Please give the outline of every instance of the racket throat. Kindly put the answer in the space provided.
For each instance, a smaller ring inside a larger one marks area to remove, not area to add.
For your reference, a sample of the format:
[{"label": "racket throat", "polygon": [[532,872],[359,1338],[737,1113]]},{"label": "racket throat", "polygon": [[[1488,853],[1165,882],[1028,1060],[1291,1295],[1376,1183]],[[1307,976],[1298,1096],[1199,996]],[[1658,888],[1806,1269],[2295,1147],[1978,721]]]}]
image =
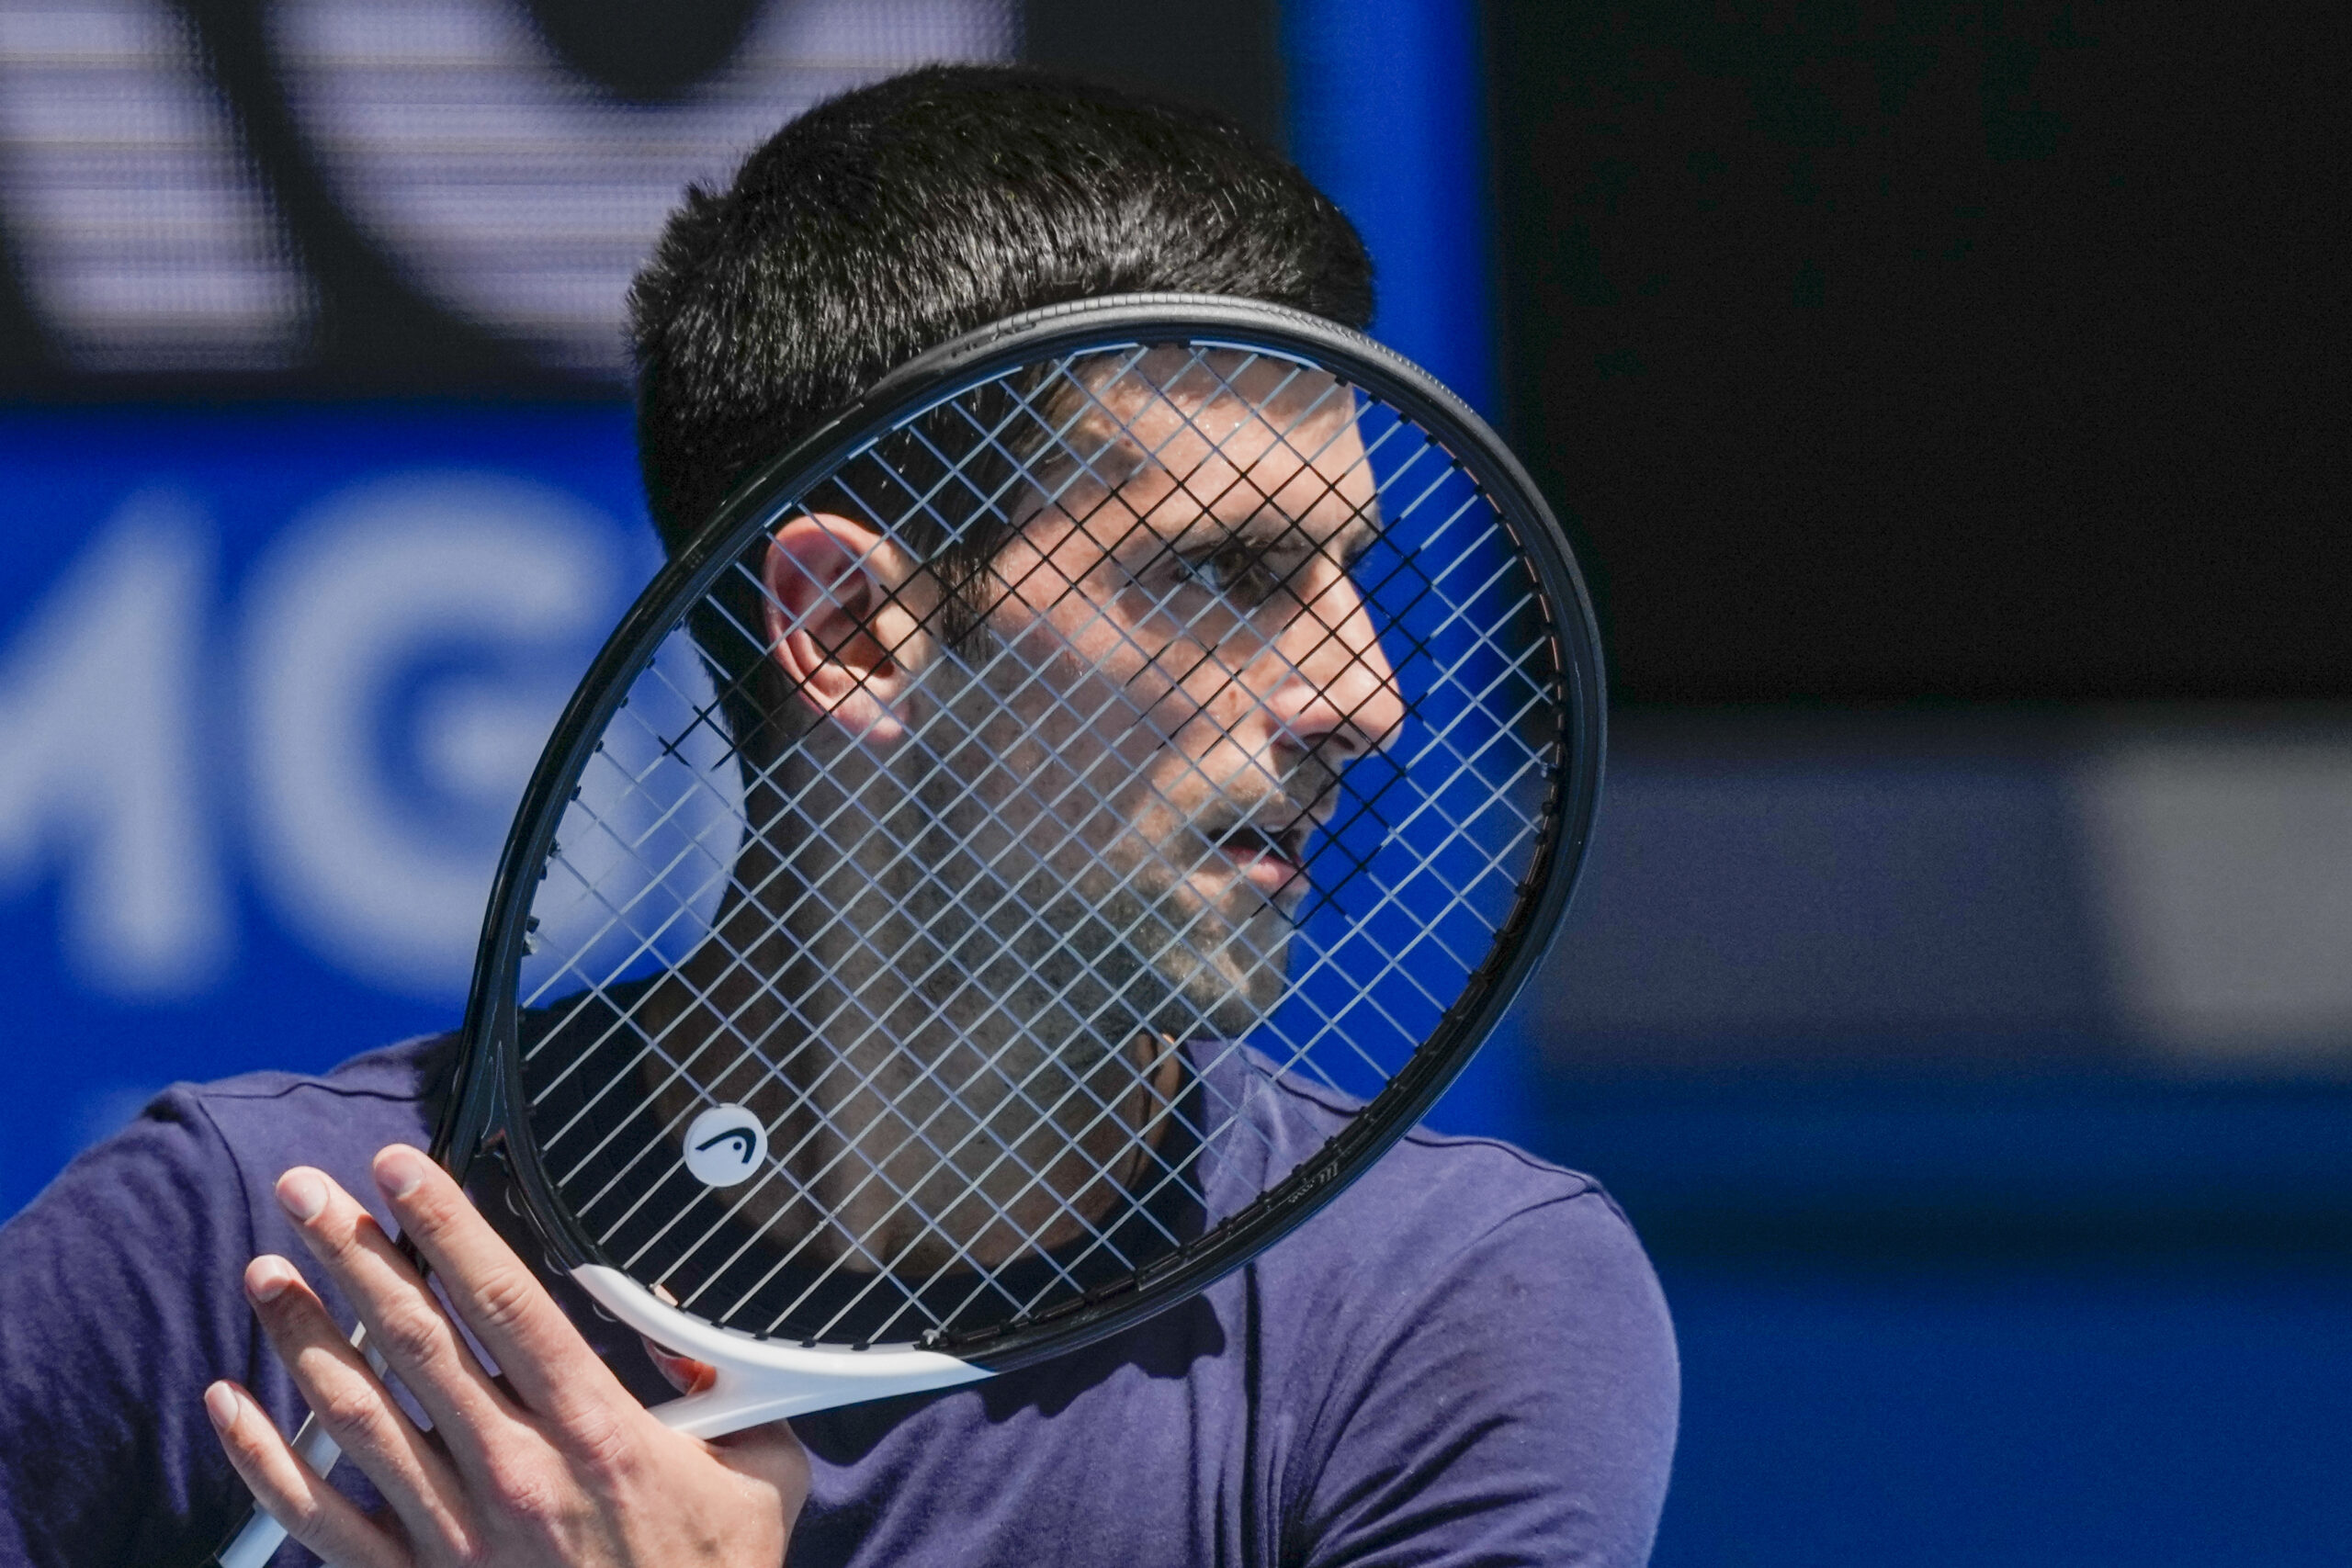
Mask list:
[{"label": "racket throat", "polygon": [[944,1389],[984,1379],[990,1370],[937,1352],[894,1346],[868,1350],[810,1347],[762,1338],[718,1326],[665,1304],[644,1287],[614,1268],[583,1264],[571,1276],[583,1291],[621,1322],[676,1354],[707,1363],[718,1372],[709,1388],[653,1408],[663,1424],[690,1436],[711,1438],[770,1422],[876,1399]]}]

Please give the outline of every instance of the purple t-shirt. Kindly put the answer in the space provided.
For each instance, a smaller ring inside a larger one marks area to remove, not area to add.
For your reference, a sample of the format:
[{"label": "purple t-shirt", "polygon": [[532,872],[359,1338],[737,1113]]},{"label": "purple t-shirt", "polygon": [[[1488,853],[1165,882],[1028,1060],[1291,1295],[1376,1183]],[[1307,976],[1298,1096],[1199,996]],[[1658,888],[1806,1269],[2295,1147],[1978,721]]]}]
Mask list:
[{"label": "purple t-shirt", "polygon": [[[1306,1565],[1640,1564],[1648,1556],[1677,1425],[1677,1366],[1666,1309],[1638,1241],[1598,1184],[1498,1143],[1415,1133],[1293,1236],[1187,1303],[1091,1348],[972,1386],[811,1416],[794,1423],[813,1457],[813,1493],[792,1538],[793,1568],[1102,1568]],[[278,1172],[309,1162],[368,1198],[368,1161],[385,1143],[426,1141],[445,1043],[427,1040],[362,1056],[321,1077],[263,1074],[167,1091],[130,1129],[82,1156],[0,1233],[0,1564],[193,1564],[220,1542],[247,1501],[201,1413],[200,1390],[219,1375],[242,1380],[289,1431],[301,1407],[242,1299],[242,1268],[263,1250],[292,1257],[345,1324],[349,1309],[311,1264],[270,1195]],[[670,1393],[635,1341],[559,1282],[559,1296],[633,1389],[651,1400]],[[368,1495],[347,1464],[337,1483]],[[279,1563],[313,1561],[290,1544]]]}]

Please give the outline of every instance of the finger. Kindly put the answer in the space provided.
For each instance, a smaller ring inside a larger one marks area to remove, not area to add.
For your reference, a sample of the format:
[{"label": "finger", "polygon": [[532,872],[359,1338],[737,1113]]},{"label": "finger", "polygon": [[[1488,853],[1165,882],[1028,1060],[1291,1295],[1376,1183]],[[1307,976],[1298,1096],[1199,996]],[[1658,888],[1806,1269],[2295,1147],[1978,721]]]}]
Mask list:
[{"label": "finger", "polygon": [[323,1172],[299,1166],[279,1178],[277,1195],[307,1247],[349,1298],[368,1331],[368,1340],[431,1418],[436,1431],[464,1465],[481,1457],[500,1429],[513,1425],[516,1414],[460,1337],[425,1282],[368,1213]]},{"label": "finger", "polygon": [[792,1531],[806,1503],[811,1485],[810,1464],[807,1451],[787,1424],[779,1421],[732,1435],[711,1445],[710,1451],[728,1468],[771,1493],[787,1534]]},{"label": "finger", "polygon": [[667,1382],[683,1395],[704,1392],[715,1383],[718,1370],[711,1364],[677,1354],[647,1337],[640,1336],[640,1341],[650,1359]]},{"label": "finger", "polygon": [[806,1449],[787,1423],[779,1421],[741,1431],[707,1443],[707,1450],[729,1469],[774,1489],[788,1529],[805,1503],[810,1485],[810,1462]]},{"label": "finger", "polygon": [[296,1541],[324,1561],[346,1568],[408,1568],[411,1560],[406,1551],[307,1466],[244,1390],[226,1381],[214,1382],[205,1391],[204,1404],[227,1457],[258,1503]]},{"label": "finger", "polygon": [[403,1231],[429,1262],[451,1304],[498,1365],[522,1404],[578,1435],[603,1441],[617,1420],[643,1412],[535,1276],[482,1217],[447,1173],[413,1147],[396,1144],[379,1152],[375,1163],[376,1177]]},{"label": "finger", "polygon": [[346,1456],[370,1478],[414,1540],[457,1541],[463,1538],[458,1479],[449,1463],[406,1416],[359,1351],[352,1346],[288,1261],[266,1255],[247,1266],[246,1292],[277,1354],[312,1411]]}]

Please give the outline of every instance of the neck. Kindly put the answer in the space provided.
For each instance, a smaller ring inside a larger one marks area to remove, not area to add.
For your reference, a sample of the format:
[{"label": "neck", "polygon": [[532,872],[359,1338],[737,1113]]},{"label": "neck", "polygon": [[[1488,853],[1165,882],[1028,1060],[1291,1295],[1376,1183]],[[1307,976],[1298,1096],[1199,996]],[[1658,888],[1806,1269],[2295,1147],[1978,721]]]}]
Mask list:
[{"label": "neck", "polygon": [[745,1217],[803,1242],[808,1264],[925,1272],[959,1264],[993,1268],[1028,1249],[1077,1239],[1125,1202],[1182,1089],[1174,1040],[1140,1027],[1110,984],[1033,918],[1008,922],[1005,911],[1040,909],[1022,890],[977,874],[948,882],[923,841],[938,824],[891,820],[825,781],[804,781],[788,814],[771,797],[753,821],[825,821],[864,808],[879,829],[859,836],[872,852],[846,858],[817,834],[755,833],[743,852],[712,936],[648,998],[645,1024],[669,1045],[648,1063],[663,1118],[678,1125],[709,1101],[747,1104],[768,1123],[780,1172],[743,1197]]}]

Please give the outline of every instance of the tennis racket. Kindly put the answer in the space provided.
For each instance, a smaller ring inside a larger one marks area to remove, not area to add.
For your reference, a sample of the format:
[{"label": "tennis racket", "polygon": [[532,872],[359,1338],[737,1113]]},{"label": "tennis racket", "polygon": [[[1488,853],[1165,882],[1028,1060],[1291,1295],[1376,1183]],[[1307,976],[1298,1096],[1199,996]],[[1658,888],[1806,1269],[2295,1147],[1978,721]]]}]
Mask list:
[{"label": "tennis racket", "polygon": [[[1560,924],[1600,786],[1604,706],[1594,619],[1562,533],[1521,469],[1476,416],[1425,374],[1363,336],[1300,312],[1222,298],[1161,294],[1057,305],[991,326],[915,359],[744,484],[647,589],[596,659],[546,748],[508,840],[487,914],[437,1156],[458,1178],[498,1159],[552,1259],[616,1318],[718,1371],[711,1386],[660,1408],[665,1423],[705,1438],[848,1403],[959,1384],[1057,1355],[1166,1310],[1251,1258],[1328,1203],[1426,1111],[1499,1018]],[[258,1568],[279,1537],[257,1517],[220,1562]],[[312,1423],[300,1446],[322,1473],[335,1451]]]}]

